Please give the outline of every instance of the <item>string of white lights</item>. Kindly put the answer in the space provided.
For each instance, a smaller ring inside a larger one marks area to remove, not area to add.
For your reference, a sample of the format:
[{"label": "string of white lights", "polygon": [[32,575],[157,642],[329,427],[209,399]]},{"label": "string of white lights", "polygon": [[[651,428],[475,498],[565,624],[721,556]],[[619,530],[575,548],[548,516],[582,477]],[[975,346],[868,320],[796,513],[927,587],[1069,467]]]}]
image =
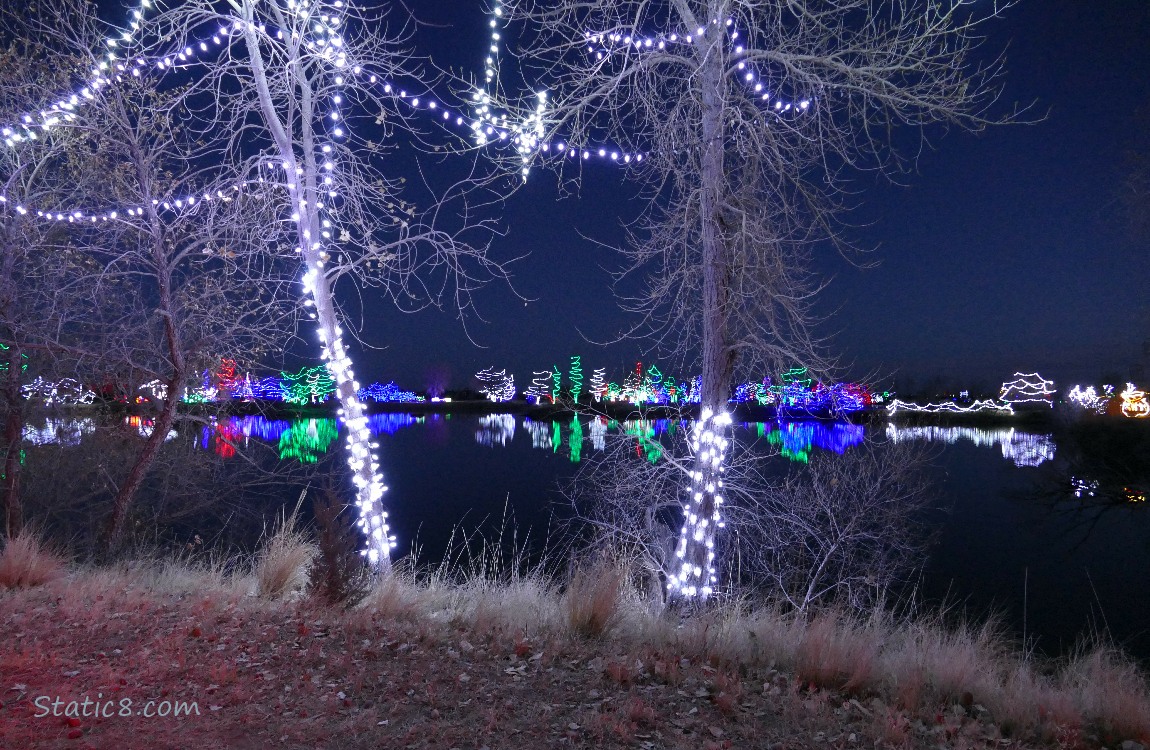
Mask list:
[{"label": "string of white lights", "polygon": [[126,75],[138,78],[152,70],[165,71],[189,66],[198,62],[201,55],[230,44],[232,36],[239,33],[239,26],[223,25],[207,34],[202,39],[185,41],[175,51],[156,57],[127,52],[139,43],[135,36],[141,29],[147,11],[155,8],[151,0],[141,0],[140,7],[131,12],[127,29],[105,40],[106,50],[81,86],[77,89],[61,96],[55,103],[36,112],[27,112],[20,117],[18,122],[0,126],[0,136],[8,147],[15,147],[18,143],[37,140],[44,133],[61,124],[75,121],[77,108],[95,100],[102,89],[121,80]]},{"label": "string of white lights", "polygon": [[930,403],[920,404],[893,399],[885,406],[889,415],[893,415],[900,411],[920,413],[945,413],[968,414],[983,412],[994,412],[1013,415],[1014,411],[1010,403],[1000,401],[992,399],[976,400],[967,406],[953,402]]},{"label": "string of white lights", "polygon": [[724,461],[729,442],[723,435],[732,423],[732,416],[726,412],[715,413],[706,407],[692,429],[691,445],[695,458],[695,467],[690,473],[690,482],[687,489],[688,498],[683,507],[684,519],[676,555],[680,562],[678,571],[669,571],[667,589],[673,595],[704,598],[712,594],[717,581],[714,565],[714,538],[716,529],[724,527],[720,509],[724,501],[722,476],[725,471]]},{"label": "string of white lights", "polygon": [[[30,215],[50,222],[87,223],[101,223],[131,217],[143,216],[145,209],[144,205],[135,205],[110,209],[74,209],[43,210],[12,201],[6,195],[0,194],[0,206],[11,206],[20,215]],[[190,211],[201,204],[216,201],[230,201],[233,195],[243,188],[239,185],[233,185],[230,190],[221,189],[170,200],[152,199],[152,205],[165,211],[179,213]]]},{"label": "string of white lights", "polygon": [[[661,51],[676,45],[692,45],[707,32],[704,27],[699,27],[692,33],[675,33],[646,36],[637,36],[615,33],[587,33],[587,53],[595,55],[597,60],[604,60],[615,51],[625,50],[630,52]],[[806,113],[813,103],[810,98],[788,99],[781,96],[777,91],[772,92],[761,73],[750,63],[745,60],[738,60],[733,71],[748,88],[776,114]],[[740,35],[732,19],[727,19],[724,24],[729,42],[736,57],[746,54],[746,48],[738,42]],[[718,26],[718,19],[712,19],[711,25]]]},{"label": "string of white lights", "polygon": [[1016,379],[1002,383],[1000,395],[1000,400],[1011,403],[1041,403],[1053,407],[1053,397],[1057,392],[1054,386],[1054,381],[1042,378],[1038,373],[1032,373],[1026,374],[1017,372],[1012,376]]}]

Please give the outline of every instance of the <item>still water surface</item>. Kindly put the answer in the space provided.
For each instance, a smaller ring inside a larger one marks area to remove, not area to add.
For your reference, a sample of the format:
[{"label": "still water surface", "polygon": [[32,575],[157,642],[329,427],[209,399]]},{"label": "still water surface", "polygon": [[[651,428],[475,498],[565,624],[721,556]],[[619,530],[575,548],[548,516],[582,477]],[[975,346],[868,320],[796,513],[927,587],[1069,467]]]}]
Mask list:
[{"label": "still water surface", "polygon": [[[913,583],[915,595],[927,604],[947,603],[954,612],[981,618],[995,611],[1016,638],[1024,634],[1045,653],[1066,653],[1087,630],[1105,631],[1139,658],[1150,662],[1150,590],[1146,562],[1150,557],[1150,519],[1145,500],[1150,472],[1150,431],[1049,434],[1010,428],[867,426],[809,421],[775,421],[737,425],[739,439],[775,456],[778,463],[805,462],[815,453],[846,454],[870,437],[896,441],[928,442],[938,447],[927,469],[932,486],[931,524],[938,534]],[[586,460],[603,451],[610,439],[630,434],[636,461],[659,461],[662,447],[690,428],[687,422],[667,420],[615,422],[600,417],[544,421],[509,414],[481,416],[374,414],[370,425],[378,440],[392,526],[402,552],[416,547],[424,560],[439,560],[456,530],[491,530],[511,519],[520,544],[538,550],[572,510],[557,490]],[[311,464],[338,450],[338,425],[331,419],[270,420],[260,417],[229,418],[174,434],[171,439],[229,460],[254,440],[278,450],[281,459]],[[62,419],[30,426],[24,440],[33,444],[79,445],[95,425],[80,419]],[[147,422],[132,425],[146,433]]]}]

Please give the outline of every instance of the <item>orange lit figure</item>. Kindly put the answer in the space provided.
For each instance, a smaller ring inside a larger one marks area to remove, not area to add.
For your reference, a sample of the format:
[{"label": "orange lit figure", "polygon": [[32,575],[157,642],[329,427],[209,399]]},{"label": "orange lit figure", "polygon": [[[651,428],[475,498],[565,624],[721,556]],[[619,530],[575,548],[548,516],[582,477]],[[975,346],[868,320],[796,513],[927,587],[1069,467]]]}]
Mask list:
[{"label": "orange lit figure", "polygon": [[1134,383],[1127,383],[1127,387],[1120,395],[1122,400],[1121,411],[1124,416],[1130,418],[1145,418],[1150,416],[1150,404],[1146,399],[1146,393],[1135,389]]}]

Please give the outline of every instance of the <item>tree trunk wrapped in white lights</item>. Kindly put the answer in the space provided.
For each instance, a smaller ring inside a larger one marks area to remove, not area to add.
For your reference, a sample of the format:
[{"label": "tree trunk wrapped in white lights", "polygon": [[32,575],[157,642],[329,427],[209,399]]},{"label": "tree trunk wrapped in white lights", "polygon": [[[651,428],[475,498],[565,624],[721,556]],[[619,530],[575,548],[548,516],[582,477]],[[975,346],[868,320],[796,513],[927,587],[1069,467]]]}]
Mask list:
[{"label": "tree trunk wrapped in white lights", "polygon": [[[982,36],[981,23],[1002,11],[1003,3],[979,8],[957,0],[915,0],[879,6],[867,0],[671,0],[663,4],[638,0],[536,1],[505,0],[492,26],[528,35],[516,57],[530,60],[540,77],[520,100],[496,101],[498,63],[488,61],[488,81],[480,96],[490,122],[501,122],[501,108],[509,110],[517,145],[534,144],[537,160],[565,166],[598,155],[623,163],[653,189],[645,224],[637,224],[626,252],[648,287],[624,302],[642,315],[640,327],[673,352],[700,352],[701,389],[691,388],[703,414],[687,483],[680,570],[667,570],[672,592],[698,598],[714,589],[710,566],[718,515],[723,459],[732,447],[727,397],[737,372],[778,372],[799,363],[821,373],[830,367],[815,333],[811,299],[823,284],[809,272],[812,246],[825,241],[842,247],[835,216],[843,201],[839,175],[846,167],[896,169],[905,164],[885,141],[892,126],[946,123],[977,129],[994,121],[986,113],[997,97],[998,59],[971,69],[966,63]],[[538,89],[547,88],[543,133],[539,129]]]},{"label": "tree trunk wrapped in white lights", "polygon": [[231,0],[236,15],[219,12],[221,4],[206,0],[189,0],[135,23],[125,59],[148,59],[152,49],[175,41],[177,53],[161,58],[157,70],[188,68],[184,93],[189,125],[216,149],[214,162],[238,178],[275,183],[283,191],[281,219],[300,259],[306,309],[315,322],[322,355],[334,381],[362,528],[368,539],[367,556],[373,564],[388,569],[393,545],[382,501],[385,488],[349,355],[335,286],[345,278],[379,290],[407,310],[448,302],[464,313],[470,306],[470,292],[488,277],[506,277],[502,267],[485,256],[491,227],[470,209],[471,193],[487,186],[480,172],[430,198],[431,205],[420,211],[399,196],[405,179],[385,174],[379,167],[380,142],[422,108],[447,125],[458,125],[440,101],[410,97],[393,83],[411,58],[381,33],[382,21],[340,0]]}]

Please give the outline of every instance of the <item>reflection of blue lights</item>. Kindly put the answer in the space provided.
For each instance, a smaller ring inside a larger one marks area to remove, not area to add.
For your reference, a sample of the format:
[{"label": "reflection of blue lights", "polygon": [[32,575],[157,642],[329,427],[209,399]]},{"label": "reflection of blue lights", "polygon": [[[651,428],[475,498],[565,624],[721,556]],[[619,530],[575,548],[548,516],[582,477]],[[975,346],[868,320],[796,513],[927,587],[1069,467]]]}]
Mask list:
[{"label": "reflection of blue lights", "polygon": [[778,446],[783,456],[795,461],[805,462],[809,460],[811,449],[816,448],[842,455],[848,449],[862,442],[865,435],[864,426],[845,423],[834,423],[829,425],[823,422],[807,421],[782,421],[775,424],[773,429],[768,432],[769,423],[755,423],[746,427],[753,427],[771,443]]},{"label": "reflection of blue lights", "polygon": [[368,426],[371,433],[375,435],[384,434],[393,435],[400,429],[424,422],[422,418],[403,413],[388,413],[384,414],[368,415]]}]

